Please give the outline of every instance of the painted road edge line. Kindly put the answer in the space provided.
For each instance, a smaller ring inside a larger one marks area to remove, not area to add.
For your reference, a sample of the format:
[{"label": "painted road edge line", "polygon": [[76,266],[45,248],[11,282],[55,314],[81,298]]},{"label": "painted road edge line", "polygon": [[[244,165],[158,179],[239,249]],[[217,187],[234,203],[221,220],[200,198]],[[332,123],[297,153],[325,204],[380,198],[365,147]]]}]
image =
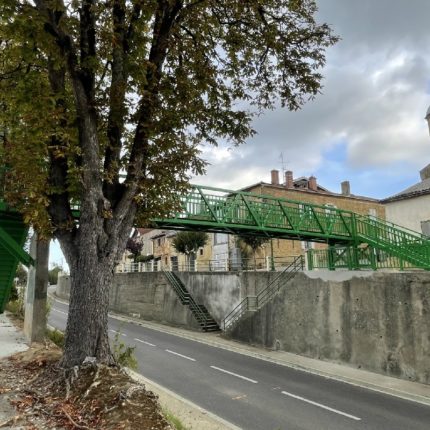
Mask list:
[{"label": "painted road edge line", "polygon": [[333,408],[324,405],[307,399],[297,395],[284,391],[280,392],[285,395],[302,401],[313,405],[327,410],[332,412],[346,417],[360,422],[361,418],[351,415]]},{"label": "painted road edge line", "polygon": [[197,360],[191,357],[187,356],[186,356],[176,352],[172,351],[168,349],[165,350],[165,351],[171,354],[184,358],[188,360],[196,362],[195,361]]},{"label": "painted road edge line", "polygon": [[259,382],[255,380],[249,378],[224,369],[214,366],[210,366],[211,368],[225,373],[239,378],[255,384]]},{"label": "painted road edge line", "polygon": [[134,340],[142,343],[147,345],[155,347],[156,345],[146,341],[136,338],[134,338]]},{"label": "painted road edge line", "polygon": [[58,310],[54,308],[52,308],[52,311],[66,315],[69,315],[67,313],[60,310]]}]

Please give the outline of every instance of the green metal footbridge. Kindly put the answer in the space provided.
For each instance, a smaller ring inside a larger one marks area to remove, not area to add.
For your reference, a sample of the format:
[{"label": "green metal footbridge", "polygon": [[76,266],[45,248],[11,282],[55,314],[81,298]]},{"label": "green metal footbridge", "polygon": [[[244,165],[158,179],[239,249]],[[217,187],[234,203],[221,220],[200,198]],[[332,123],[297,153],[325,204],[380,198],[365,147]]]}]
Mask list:
[{"label": "green metal footbridge", "polygon": [[[334,269],[339,261],[346,255],[347,267],[351,269],[358,269],[363,266],[361,262],[365,250],[375,250],[391,258],[405,263],[407,267],[430,270],[430,242],[425,236],[379,219],[361,215],[348,211],[265,195],[227,190],[201,186],[192,186],[189,193],[181,197],[181,209],[165,217],[153,220],[153,226],[168,229],[245,234],[276,238],[300,240],[324,243],[329,244],[329,250],[326,256],[328,267]],[[2,311],[12,285],[18,261],[28,265],[32,260],[22,248],[27,234],[27,228],[19,214],[8,208],[0,196],[0,311]],[[371,269],[377,267],[370,264]]]},{"label": "green metal footbridge", "polygon": [[[194,230],[263,236],[269,238],[277,238],[326,243],[332,251],[328,256],[336,260],[337,255],[344,255],[346,251],[349,256],[349,268],[358,269],[363,255],[363,249],[373,249],[382,252],[387,256],[403,261],[412,267],[430,270],[430,241],[426,236],[380,219],[361,215],[345,210],[265,195],[200,186],[193,186],[188,194],[181,197],[181,209],[165,218],[153,220],[155,226],[166,229],[185,230]],[[334,268],[336,261],[327,264]]]}]

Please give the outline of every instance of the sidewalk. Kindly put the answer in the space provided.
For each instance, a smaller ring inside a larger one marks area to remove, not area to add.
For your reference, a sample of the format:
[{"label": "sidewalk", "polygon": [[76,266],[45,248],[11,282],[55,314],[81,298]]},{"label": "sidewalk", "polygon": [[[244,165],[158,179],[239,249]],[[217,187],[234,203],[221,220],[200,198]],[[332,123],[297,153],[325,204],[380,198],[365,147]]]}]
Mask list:
[{"label": "sidewalk", "polygon": [[14,354],[18,352],[24,351],[30,347],[26,344],[26,340],[22,332],[23,331],[18,330],[8,317],[4,313],[0,315],[0,358],[6,357]]},{"label": "sidewalk", "polygon": [[[28,349],[28,346],[22,332],[17,329],[5,314],[0,314],[0,359]],[[9,403],[9,393],[4,394],[0,393],[0,426],[5,430],[12,429],[13,427],[8,425],[9,422],[12,422],[16,412],[15,408]]]}]

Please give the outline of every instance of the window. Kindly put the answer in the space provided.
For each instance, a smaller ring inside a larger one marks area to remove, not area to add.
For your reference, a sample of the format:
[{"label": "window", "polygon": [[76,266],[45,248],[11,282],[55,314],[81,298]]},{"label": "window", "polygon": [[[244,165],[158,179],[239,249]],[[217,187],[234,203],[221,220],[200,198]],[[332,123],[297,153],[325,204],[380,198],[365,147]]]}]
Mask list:
[{"label": "window", "polygon": [[203,248],[200,248],[199,252],[201,257],[202,255],[203,257],[203,251],[204,253]]}]

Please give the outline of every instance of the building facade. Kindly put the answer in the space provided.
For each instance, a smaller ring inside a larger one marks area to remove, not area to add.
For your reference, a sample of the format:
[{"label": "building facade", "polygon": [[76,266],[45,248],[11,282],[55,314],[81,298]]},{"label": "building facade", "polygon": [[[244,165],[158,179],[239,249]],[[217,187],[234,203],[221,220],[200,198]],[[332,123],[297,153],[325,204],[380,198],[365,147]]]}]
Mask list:
[{"label": "building facade", "polygon": [[391,222],[412,230],[422,233],[430,237],[430,164],[420,171],[420,175],[421,181],[396,194],[380,201],[385,205],[386,219]]}]

